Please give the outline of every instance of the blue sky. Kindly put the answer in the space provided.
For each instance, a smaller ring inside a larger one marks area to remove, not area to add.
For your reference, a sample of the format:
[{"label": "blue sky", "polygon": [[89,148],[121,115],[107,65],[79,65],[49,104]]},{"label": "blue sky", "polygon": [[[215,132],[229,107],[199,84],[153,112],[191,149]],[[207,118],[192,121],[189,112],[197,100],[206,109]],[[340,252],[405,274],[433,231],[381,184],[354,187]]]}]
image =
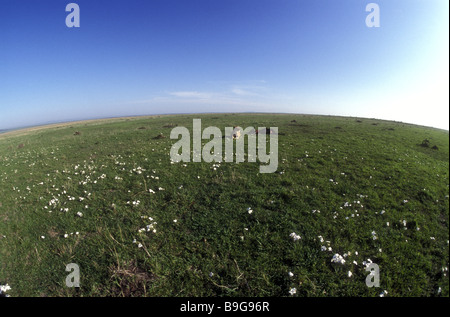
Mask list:
[{"label": "blue sky", "polygon": [[[0,0],[0,129],[62,121],[119,116],[174,113],[217,112],[280,112],[356,116],[394,120],[449,129],[449,47],[449,0],[372,0],[128,0],[40,0]],[[66,15],[65,7],[72,1],[80,6],[80,28],[68,28],[65,23]],[[366,5],[373,2],[380,7],[380,28],[366,27]]]}]

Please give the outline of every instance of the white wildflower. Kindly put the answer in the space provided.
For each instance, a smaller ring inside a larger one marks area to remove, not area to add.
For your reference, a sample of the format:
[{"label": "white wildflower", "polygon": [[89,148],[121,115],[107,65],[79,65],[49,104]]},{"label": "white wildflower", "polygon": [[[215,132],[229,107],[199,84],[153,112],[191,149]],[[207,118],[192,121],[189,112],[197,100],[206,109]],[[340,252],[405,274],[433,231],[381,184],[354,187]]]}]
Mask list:
[{"label": "white wildflower", "polygon": [[345,264],[346,261],[345,260],[341,255],[336,253],[331,260],[332,263]]},{"label": "white wildflower", "polygon": [[302,237],[298,235],[294,232],[293,231],[290,235],[291,238],[295,241],[302,239],[300,238]]},{"label": "white wildflower", "polygon": [[[11,287],[7,284],[5,285],[0,285],[0,295],[4,294],[5,293],[10,290],[11,290]],[[8,297],[8,295],[5,296]]]},{"label": "white wildflower", "polygon": [[371,232],[373,240],[377,240],[378,238],[375,231],[372,231],[372,234]]},{"label": "white wildflower", "polygon": [[379,296],[381,297],[385,297],[388,293],[385,289],[382,293],[381,292]]}]

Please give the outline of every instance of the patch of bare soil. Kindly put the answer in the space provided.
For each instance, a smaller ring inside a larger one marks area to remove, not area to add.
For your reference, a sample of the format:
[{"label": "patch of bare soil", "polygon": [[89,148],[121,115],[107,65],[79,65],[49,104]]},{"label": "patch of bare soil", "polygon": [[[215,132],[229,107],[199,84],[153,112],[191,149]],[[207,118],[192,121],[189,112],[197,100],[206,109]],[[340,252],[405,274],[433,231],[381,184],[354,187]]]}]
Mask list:
[{"label": "patch of bare soil", "polygon": [[122,297],[137,297],[146,296],[147,293],[146,288],[147,284],[153,281],[157,278],[153,273],[146,271],[140,268],[133,262],[126,263],[122,266],[110,267],[111,275],[111,279],[115,279],[117,283],[115,285],[112,290],[112,295]]}]

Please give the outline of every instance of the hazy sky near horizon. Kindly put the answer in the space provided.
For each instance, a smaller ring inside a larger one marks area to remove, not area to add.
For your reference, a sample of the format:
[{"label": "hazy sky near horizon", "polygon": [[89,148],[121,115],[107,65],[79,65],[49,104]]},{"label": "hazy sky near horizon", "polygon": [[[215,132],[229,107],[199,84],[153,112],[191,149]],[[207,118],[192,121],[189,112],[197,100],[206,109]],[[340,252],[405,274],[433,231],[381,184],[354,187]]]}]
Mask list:
[{"label": "hazy sky near horizon", "polygon": [[[0,129],[64,121],[117,116],[206,112],[277,112],[356,116],[393,120],[449,129],[449,0],[341,0],[61,0],[0,0]],[[67,15],[66,6],[70,1],[80,6],[80,28],[68,28],[65,23]],[[380,28],[366,27],[366,6],[374,2],[380,7]]]}]

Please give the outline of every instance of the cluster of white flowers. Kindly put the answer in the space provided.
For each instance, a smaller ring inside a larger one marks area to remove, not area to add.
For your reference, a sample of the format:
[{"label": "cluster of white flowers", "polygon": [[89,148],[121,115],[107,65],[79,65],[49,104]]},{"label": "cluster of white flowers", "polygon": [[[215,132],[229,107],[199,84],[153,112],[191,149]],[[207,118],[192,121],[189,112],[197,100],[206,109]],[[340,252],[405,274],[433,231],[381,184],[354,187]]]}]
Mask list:
[{"label": "cluster of white flowers", "polygon": [[143,232],[147,232],[152,231],[154,233],[158,232],[157,231],[155,227],[155,225],[158,223],[155,221],[153,221],[153,218],[149,216],[141,216],[142,219],[147,219],[153,222],[149,224],[144,228],[140,228],[138,231],[139,233]]},{"label": "cluster of white flowers", "polygon": [[342,264],[342,265],[346,263],[345,259],[344,258],[344,257],[337,253],[335,254],[334,254],[331,260],[332,263]]},{"label": "cluster of white flowers", "polygon": [[127,204],[131,204],[135,207],[139,206],[140,202],[140,200],[136,200],[131,202],[129,201],[127,201]]},{"label": "cluster of white flowers", "polygon": [[321,250],[322,252],[326,251],[330,251],[330,252],[332,251],[332,247],[330,246],[331,242],[329,241],[325,241],[323,237],[320,234],[318,237],[320,242],[323,243],[325,242],[328,246],[328,247],[324,245],[321,246]]},{"label": "cluster of white flowers", "polygon": [[[84,193],[87,194],[83,197],[74,195],[69,195],[65,189],[63,184],[61,190],[58,185],[52,184],[50,190],[56,191],[56,193],[53,193],[51,198],[45,206],[42,207],[50,213],[55,210],[59,207],[59,210],[66,213],[69,212],[69,208],[64,206],[69,202],[75,201],[77,200],[81,202],[88,199],[91,195],[91,193],[88,193],[85,189]],[[73,172],[74,175],[82,175],[86,174],[90,172],[91,175],[86,175],[84,181],[77,182],[81,185],[85,185],[89,183],[97,183],[97,181],[91,181],[92,175],[93,174],[97,173],[95,172],[96,166],[84,164],[83,168],[80,164],[74,166],[75,173]],[[107,174],[103,174],[97,178],[100,179],[105,179]],[[71,173],[71,170],[63,170],[62,173],[65,174]],[[44,185],[44,181],[37,184],[40,185]],[[105,165],[101,165],[101,168],[106,167]],[[42,200],[45,198],[41,197],[38,199]],[[58,169],[54,173],[59,173]],[[50,173],[46,175],[50,178]],[[47,181],[52,182],[49,178]],[[68,176],[67,179],[72,180]],[[56,181],[55,177],[52,181]],[[88,208],[86,204],[84,208]]]},{"label": "cluster of white flowers", "polygon": [[115,161],[115,164],[121,166],[123,166],[127,164],[124,162]]},{"label": "cluster of white flowers", "polygon": [[399,221],[401,222],[399,223],[403,224],[404,230],[407,230],[407,221],[404,219]]},{"label": "cluster of white flowers", "polygon": [[380,297],[384,297],[388,294],[387,290],[385,290],[381,292],[379,296]]},{"label": "cluster of white flowers", "polygon": [[334,179],[330,179],[328,180],[334,184],[334,185],[338,185],[338,182],[333,180]]},{"label": "cluster of white flowers", "polygon": [[251,213],[252,215],[253,211],[250,206],[249,208],[248,206],[247,211],[250,215]]},{"label": "cluster of white flowers", "polygon": [[296,295],[297,289],[295,288],[291,288],[289,292],[289,293],[292,297],[295,293]]},{"label": "cluster of white flowers", "polygon": [[68,238],[69,236],[73,236],[75,233],[75,235],[79,235],[79,232],[74,232],[76,233],[71,232],[73,233],[70,233],[70,235],[67,233],[64,234],[64,238]]},{"label": "cluster of white flowers", "polygon": [[133,242],[134,244],[138,244],[138,248],[142,248],[144,246],[139,242],[136,241],[138,240],[134,239]]},{"label": "cluster of white flowers", "polygon": [[362,264],[367,268],[373,263],[371,259],[370,258],[366,260],[368,261],[362,261]]},{"label": "cluster of white flowers", "polygon": [[147,171],[146,170],[139,166],[139,167],[132,169],[132,172],[135,172],[137,174],[142,174],[143,171]]},{"label": "cluster of white flowers", "polygon": [[59,201],[57,197],[56,199],[54,196],[54,198],[50,200],[48,204],[49,204],[49,206],[55,207]]},{"label": "cluster of white flowers", "polygon": [[294,241],[300,240],[301,238],[302,237],[294,232],[293,231],[290,235],[290,236],[293,240]]},{"label": "cluster of white flowers", "polygon": [[373,240],[377,240],[378,239],[377,235],[375,231],[372,231],[371,235],[372,235]]},{"label": "cluster of white flowers", "polygon": [[4,296],[9,297],[9,295],[5,294],[7,292],[12,289],[11,288],[8,284],[5,285],[0,285],[0,295],[6,295]]},{"label": "cluster of white flowers", "polygon": [[[359,210],[364,208],[364,206],[360,200],[353,200],[355,201],[351,202],[346,201],[340,208],[340,210],[351,209],[350,211],[354,212],[349,216],[345,217],[346,221],[347,220],[351,218],[358,217],[360,216]],[[369,197],[367,195],[363,195],[357,194],[357,197],[361,198],[365,198]],[[333,218],[336,219],[339,215],[335,210]],[[359,209],[354,209],[354,208],[358,208]]]}]

